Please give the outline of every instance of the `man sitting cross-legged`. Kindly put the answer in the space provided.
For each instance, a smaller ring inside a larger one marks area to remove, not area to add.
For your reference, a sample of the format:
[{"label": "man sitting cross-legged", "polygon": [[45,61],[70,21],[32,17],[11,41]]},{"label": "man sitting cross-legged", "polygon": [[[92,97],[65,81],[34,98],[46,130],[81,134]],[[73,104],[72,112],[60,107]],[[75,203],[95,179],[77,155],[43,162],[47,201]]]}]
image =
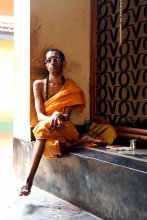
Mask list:
[{"label": "man sitting cross-legged", "polygon": [[61,51],[54,49],[50,49],[46,54],[45,65],[48,72],[47,78],[35,81],[33,85],[33,90],[35,101],[35,107],[39,123],[35,127],[33,131],[34,135],[36,139],[31,166],[27,177],[25,185],[21,187],[19,194],[20,196],[24,195],[25,196],[29,195],[32,187],[34,177],[38,167],[40,160],[43,155],[48,158],[54,158],[58,155],[62,155],[64,151],[74,147],[90,143],[94,146],[106,146],[106,142],[102,140],[95,139],[87,135],[79,139],[79,134],[74,126],[70,120],[70,116],[72,112],[73,108],[78,108],[82,110],[85,106],[85,97],[83,91],[78,87],[74,81],[69,79],[65,79],[63,73],[63,69],[65,65],[65,59],[64,55]]}]

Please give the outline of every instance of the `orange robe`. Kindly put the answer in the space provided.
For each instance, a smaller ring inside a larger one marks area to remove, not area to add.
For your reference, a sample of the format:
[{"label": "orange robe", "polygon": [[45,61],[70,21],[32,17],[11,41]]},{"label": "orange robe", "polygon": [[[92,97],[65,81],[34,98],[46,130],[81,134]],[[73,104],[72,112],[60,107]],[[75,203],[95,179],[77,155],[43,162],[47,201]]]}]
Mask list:
[{"label": "orange robe", "polygon": [[[65,123],[66,127],[62,130],[49,130],[50,123],[51,122],[46,120],[38,123],[33,130],[34,135],[36,139],[46,139],[46,141],[43,155],[48,158],[54,158],[58,155],[62,155],[61,154],[59,146],[59,142],[63,143],[66,141],[71,141],[76,140],[79,138],[79,134],[71,121],[66,121]],[[73,106],[77,107],[82,111],[86,104],[85,97],[83,91],[77,86],[75,82],[69,79],[66,79],[65,83],[57,94],[52,97],[45,102],[44,101],[45,113],[48,117],[49,116],[53,114],[56,111],[64,113],[65,108],[69,106]]]}]

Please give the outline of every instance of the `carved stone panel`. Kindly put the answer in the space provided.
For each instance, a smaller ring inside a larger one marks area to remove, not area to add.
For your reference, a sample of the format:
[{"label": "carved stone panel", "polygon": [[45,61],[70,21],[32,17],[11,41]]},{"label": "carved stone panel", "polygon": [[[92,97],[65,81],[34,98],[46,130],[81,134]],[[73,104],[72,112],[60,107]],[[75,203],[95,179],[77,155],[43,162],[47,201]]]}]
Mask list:
[{"label": "carved stone panel", "polygon": [[96,85],[96,97],[95,102],[94,117],[99,116],[106,118],[112,125],[122,125],[147,129],[147,6],[145,0],[122,0],[122,38],[123,42],[121,46],[119,45],[120,29],[120,1],[114,0],[110,1],[106,0],[97,0],[97,19],[96,23],[97,29],[97,52],[96,65],[97,67],[95,75]]}]

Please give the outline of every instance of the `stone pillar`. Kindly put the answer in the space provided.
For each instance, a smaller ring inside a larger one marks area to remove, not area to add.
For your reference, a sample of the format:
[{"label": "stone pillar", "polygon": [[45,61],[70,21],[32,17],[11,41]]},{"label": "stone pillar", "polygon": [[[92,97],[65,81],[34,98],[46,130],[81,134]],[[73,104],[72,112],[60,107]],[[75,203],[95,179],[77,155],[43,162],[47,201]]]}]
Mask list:
[{"label": "stone pillar", "polygon": [[30,123],[30,0],[15,0],[14,15],[15,19],[14,50],[14,104],[14,127],[13,134],[14,138],[30,141],[31,140]]}]

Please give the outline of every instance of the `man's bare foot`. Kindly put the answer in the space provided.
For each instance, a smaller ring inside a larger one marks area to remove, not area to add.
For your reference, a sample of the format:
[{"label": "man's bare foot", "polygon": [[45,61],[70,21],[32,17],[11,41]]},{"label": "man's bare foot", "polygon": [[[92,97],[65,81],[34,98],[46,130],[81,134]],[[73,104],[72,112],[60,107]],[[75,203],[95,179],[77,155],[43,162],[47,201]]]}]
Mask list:
[{"label": "man's bare foot", "polygon": [[27,183],[26,185],[22,186],[20,191],[19,192],[19,196],[28,196],[30,194],[31,190],[31,185],[30,187]]}]

